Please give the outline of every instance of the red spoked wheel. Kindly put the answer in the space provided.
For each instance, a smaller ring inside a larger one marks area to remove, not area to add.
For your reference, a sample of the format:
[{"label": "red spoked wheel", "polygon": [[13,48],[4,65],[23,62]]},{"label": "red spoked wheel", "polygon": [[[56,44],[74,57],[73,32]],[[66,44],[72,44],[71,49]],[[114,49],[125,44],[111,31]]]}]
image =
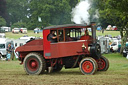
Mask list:
[{"label": "red spoked wheel", "polygon": [[38,68],[40,63],[39,63],[37,59],[33,58],[29,58],[31,59],[29,61],[28,59],[27,66],[30,71],[36,71]]},{"label": "red spoked wheel", "polygon": [[24,64],[24,68],[27,74],[31,74],[29,75],[35,74],[39,74],[44,72],[46,68],[46,64],[44,59],[40,54],[36,53],[29,53],[25,58],[23,64]]},{"label": "red spoked wheel", "polygon": [[98,67],[98,71],[104,71],[108,70],[109,66],[109,62],[108,59],[103,56],[101,56],[100,59],[97,60]]},{"label": "red spoked wheel", "polygon": [[84,74],[93,74],[97,71],[98,67],[98,66],[96,62],[93,58],[89,57],[82,59],[79,65],[80,71]]}]

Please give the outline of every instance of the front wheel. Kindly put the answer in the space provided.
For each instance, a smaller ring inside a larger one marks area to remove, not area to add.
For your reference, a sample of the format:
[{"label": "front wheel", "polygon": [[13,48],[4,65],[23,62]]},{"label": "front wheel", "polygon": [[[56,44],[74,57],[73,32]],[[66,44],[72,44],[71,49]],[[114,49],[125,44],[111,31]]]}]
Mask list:
[{"label": "front wheel", "polygon": [[93,74],[97,71],[98,67],[98,66],[96,62],[93,58],[89,57],[82,59],[79,65],[80,71],[84,74]]},{"label": "front wheel", "polygon": [[24,64],[24,70],[25,70],[27,74],[31,75],[36,74],[36,75],[40,74],[44,72],[46,68],[46,64],[45,60],[40,54],[36,53],[30,53],[25,57],[24,61],[23,66]]},{"label": "front wheel", "polygon": [[109,66],[109,62],[108,59],[103,56],[101,56],[100,59],[97,60],[98,67],[98,71],[104,71],[108,70]]}]

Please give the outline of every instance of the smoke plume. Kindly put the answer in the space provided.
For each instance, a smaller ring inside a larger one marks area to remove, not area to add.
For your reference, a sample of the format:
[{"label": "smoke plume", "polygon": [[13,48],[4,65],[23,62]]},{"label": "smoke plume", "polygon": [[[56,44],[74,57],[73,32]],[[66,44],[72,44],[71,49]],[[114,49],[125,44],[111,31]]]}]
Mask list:
[{"label": "smoke plume", "polygon": [[77,7],[73,8],[71,13],[72,17],[71,21],[77,24],[83,24],[88,23],[86,24],[90,23],[89,19],[89,15],[88,11],[90,7],[90,5],[88,1],[89,0],[82,0],[75,6]]}]

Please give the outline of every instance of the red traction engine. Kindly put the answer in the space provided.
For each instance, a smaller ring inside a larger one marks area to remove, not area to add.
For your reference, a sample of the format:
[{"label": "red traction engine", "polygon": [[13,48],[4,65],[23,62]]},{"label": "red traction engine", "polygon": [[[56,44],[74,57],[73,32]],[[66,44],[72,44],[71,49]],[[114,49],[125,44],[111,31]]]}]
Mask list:
[{"label": "red traction engine", "polygon": [[[101,55],[101,51],[100,46],[101,45],[97,44],[96,35],[96,28],[95,23],[91,23],[90,25],[78,24],[71,24],[52,26],[44,28],[43,33],[43,39],[37,39],[33,40],[22,46],[17,48],[16,51],[17,52],[18,52],[19,59],[23,65],[26,72],[26,73],[31,75],[36,74],[40,74],[46,72],[59,72],[63,67],[66,69],[70,68],[74,68],[79,67],[81,72],[84,74],[93,74],[97,71],[106,71],[109,67],[109,63],[108,59]],[[48,38],[50,35],[53,30],[55,32],[54,36],[56,37],[56,42],[51,42]],[[91,32],[88,32],[88,28],[90,29],[91,27]]]}]

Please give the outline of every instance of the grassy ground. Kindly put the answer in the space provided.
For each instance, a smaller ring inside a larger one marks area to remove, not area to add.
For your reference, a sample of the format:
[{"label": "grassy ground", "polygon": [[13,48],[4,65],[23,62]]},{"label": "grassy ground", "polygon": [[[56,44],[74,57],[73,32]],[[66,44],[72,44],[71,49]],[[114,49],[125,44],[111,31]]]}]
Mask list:
[{"label": "grassy ground", "polygon": [[[12,38],[17,39],[25,35],[39,37],[43,37],[42,33],[36,34],[32,31],[34,30],[28,30],[28,33],[26,34],[18,33],[20,34],[14,34],[11,32],[7,32],[6,35],[7,38]],[[111,34],[112,36],[116,36],[120,34],[119,31],[104,31],[104,33],[102,34],[103,33],[99,31],[98,30],[96,34],[98,35],[106,35]]]},{"label": "grassy ground", "polygon": [[41,75],[36,75],[30,76],[32,75],[27,75],[24,70],[22,65],[19,65],[20,62],[18,61],[0,61],[0,85],[128,85],[128,60],[120,55],[121,54],[116,53],[114,54],[107,54],[103,55],[105,56],[109,59],[110,65],[108,71],[102,72],[99,71],[95,73],[97,74],[91,75],[83,75],[79,70],[79,68],[73,69],[65,69],[63,68],[61,72],[57,73],[53,73],[49,74],[45,73]]},{"label": "grassy ground", "polygon": [[14,34],[11,32],[7,32],[6,35],[7,38],[12,38],[17,39],[25,35],[38,37],[42,37],[43,36],[42,33],[35,34],[33,31],[34,30],[28,30],[28,33],[27,34],[17,33],[19,34]]},{"label": "grassy ground", "polygon": [[106,35],[111,34],[109,35],[115,36],[120,35],[120,32],[118,31],[104,31],[104,33],[103,33],[99,31],[97,31],[96,34],[99,35]]}]

